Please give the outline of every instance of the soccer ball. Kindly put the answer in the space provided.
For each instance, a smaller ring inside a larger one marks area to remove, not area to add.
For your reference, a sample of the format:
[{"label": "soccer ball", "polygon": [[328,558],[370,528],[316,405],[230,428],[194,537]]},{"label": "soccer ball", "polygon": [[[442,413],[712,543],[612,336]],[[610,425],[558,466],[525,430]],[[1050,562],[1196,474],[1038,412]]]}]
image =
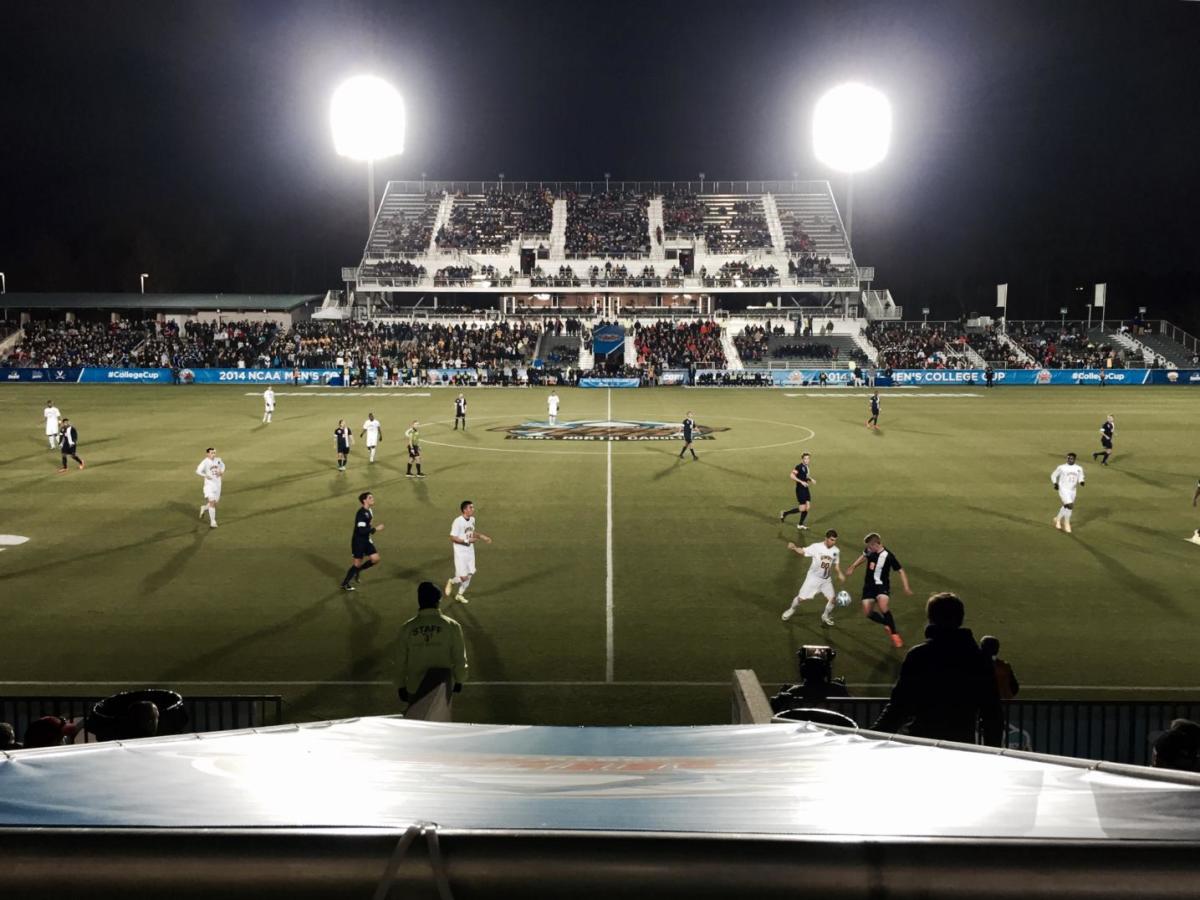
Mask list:
[{"label": "soccer ball", "polygon": [[850,604],[852,599],[850,593],[843,590],[836,595],[836,601],[838,605],[844,607]]}]

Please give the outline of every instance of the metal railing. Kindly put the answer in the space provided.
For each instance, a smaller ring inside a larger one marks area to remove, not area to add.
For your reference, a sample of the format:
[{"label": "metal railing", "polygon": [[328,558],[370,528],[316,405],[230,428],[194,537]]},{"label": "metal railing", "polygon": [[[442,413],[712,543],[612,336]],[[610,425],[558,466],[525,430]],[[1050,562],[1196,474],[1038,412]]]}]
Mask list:
[{"label": "metal railing", "polygon": [[707,179],[703,181],[683,180],[643,180],[621,181],[600,179],[593,180],[505,180],[501,181],[477,180],[452,181],[416,180],[388,181],[386,191],[410,194],[441,193],[458,194],[482,194],[494,191],[509,193],[550,190],[556,194],[568,192],[584,194],[626,191],[652,195],[673,192],[701,194],[812,194],[831,195],[830,185],[827,180],[751,180]]},{"label": "metal railing", "polygon": [[[281,695],[232,695],[228,696],[184,696],[183,705],[188,715],[187,732],[217,731],[283,724],[283,704]],[[29,723],[45,716],[55,716],[68,720],[83,720],[102,698],[77,696],[0,696],[0,720],[12,724],[18,741],[20,741]]]},{"label": "metal railing", "polygon": [[[1141,765],[1149,765],[1153,739],[1177,718],[1200,720],[1200,701],[1155,700],[1151,701],[1015,700],[1003,704],[1007,724],[1005,747],[1045,754]],[[870,728],[888,701],[884,698],[831,698],[815,706],[844,713],[864,728]]]},{"label": "metal railing", "polygon": [[1200,339],[1181,329],[1166,320],[1159,320],[1159,333],[1182,346],[1193,354],[1200,354]]}]

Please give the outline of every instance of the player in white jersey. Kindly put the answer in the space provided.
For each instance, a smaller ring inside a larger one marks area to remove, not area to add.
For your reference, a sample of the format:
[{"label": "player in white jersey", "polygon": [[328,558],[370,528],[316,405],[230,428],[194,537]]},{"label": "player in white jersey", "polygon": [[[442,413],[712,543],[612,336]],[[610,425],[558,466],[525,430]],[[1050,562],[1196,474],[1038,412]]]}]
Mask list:
[{"label": "player in white jersey", "polygon": [[469,500],[464,500],[460,505],[460,516],[456,518],[452,524],[450,537],[453,547],[455,574],[445,585],[444,594],[449,600],[455,585],[459,586],[457,600],[465,604],[469,602],[465,595],[475,571],[475,543],[480,540],[490,544],[493,539],[475,529],[475,504]]},{"label": "player in white jersey", "polygon": [[263,394],[264,408],[262,423],[271,423],[273,413],[275,408],[275,394],[272,388],[268,386]]},{"label": "player in white jersey", "polygon": [[50,449],[57,449],[59,442],[61,412],[58,407],[54,406],[52,401],[48,400],[43,411],[45,422],[45,431]]},{"label": "player in white jersey", "polygon": [[365,436],[366,445],[369,451],[369,462],[374,463],[377,447],[382,439],[382,434],[381,423],[375,418],[373,413],[369,413],[367,419],[363,424],[360,436]]},{"label": "player in white jersey", "polygon": [[1068,453],[1064,464],[1059,465],[1050,476],[1053,488],[1059,492],[1061,507],[1053,522],[1055,528],[1070,534],[1072,530],[1070,522],[1078,488],[1085,483],[1084,469],[1076,463],[1076,454]]},{"label": "player in white jersey", "polygon": [[216,505],[220,501],[225,464],[216,454],[215,448],[210,447],[206,449],[206,455],[196,468],[196,475],[204,479],[203,495],[206,503],[200,507],[199,515],[202,519],[207,511],[211,528],[217,528],[216,513]]},{"label": "player in white jersey", "polygon": [[552,390],[547,400],[548,414],[548,422],[552,425],[556,425],[559,408],[560,400],[556,392]]},{"label": "player in white jersey", "polygon": [[832,575],[835,571],[840,581],[844,581],[845,577],[840,567],[840,551],[837,547],[838,535],[834,529],[826,531],[825,540],[801,548],[790,541],[787,546],[789,550],[801,556],[811,558],[812,561],[804,582],[788,609],[780,616],[784,622],[791,618],[801,602],[813,598],[820,592],[826,597],[827,603],[820,619],[827,625],[834,625],[831,615],[835,601],[835,594],[832,582]]}]

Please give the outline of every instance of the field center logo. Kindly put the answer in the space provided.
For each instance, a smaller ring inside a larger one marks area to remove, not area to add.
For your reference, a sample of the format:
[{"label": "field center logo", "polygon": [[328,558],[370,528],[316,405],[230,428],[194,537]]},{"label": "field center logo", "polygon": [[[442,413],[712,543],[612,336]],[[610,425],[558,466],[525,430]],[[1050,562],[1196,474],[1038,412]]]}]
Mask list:
[{"label": "field center logo", "polygon": [[[600,441],[635,441],[682,440],[682,424],[654,421],[608,420],[581,420],[564,422],[552,425],[547,422],[525,422],[519,425],[508,425],[492,427],[489,431],[506,433],[506,439],[529,440]],[[697,423],[692,432],[693,440],[712,440],[714,433],[728,431],[727,427],[705,425]]]}]

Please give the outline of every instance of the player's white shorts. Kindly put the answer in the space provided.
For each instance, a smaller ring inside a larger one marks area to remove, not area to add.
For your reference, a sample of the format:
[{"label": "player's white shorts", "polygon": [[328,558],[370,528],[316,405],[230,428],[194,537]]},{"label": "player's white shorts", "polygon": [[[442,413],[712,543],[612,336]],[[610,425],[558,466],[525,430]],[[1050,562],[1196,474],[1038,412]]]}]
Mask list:
[{"label": "player's white shorts", "polygon": [[1060,490],[1059,493],[1062,504],[1065,505],[1073,504],[1076,500],[1076,493]]},{"label": "player's white shorts", "polygon": [[372,448],[376,448],[378,444],[378,441],[373,441],[368,438],[365,445],[368,449]]},{"label": "player's white shorts", "polygon": [[275,408],[274,404],[265,404],[264,411],[267,412],[274,412]]},{"label": "player's white shorts", "polygon": [[47,422],[45,433],[48,436],[52,436],[57,435],[59,431],[58,427]]},{"label": "player's white shorts", "polygon": [[473,547],[460,549],[460,545],[456,545],[454,551],[455,577],[462,578],[473,576],[476,570],[475,565],[475,555]]},{"label": "player's white shorts", "polygon": [[221,494],[221,484],[218,482],[215,486],[205,485],[203,493],[206,501],[215,502],[219,501]]},{"label": "player's white shorts", "polygon": [[805,580],[798,594],[801,600],[805,600],[813,598],[818,593],[823,594],[827,600],[833,600],[835,595],[833,585],[830,579],[808,576]]}]

